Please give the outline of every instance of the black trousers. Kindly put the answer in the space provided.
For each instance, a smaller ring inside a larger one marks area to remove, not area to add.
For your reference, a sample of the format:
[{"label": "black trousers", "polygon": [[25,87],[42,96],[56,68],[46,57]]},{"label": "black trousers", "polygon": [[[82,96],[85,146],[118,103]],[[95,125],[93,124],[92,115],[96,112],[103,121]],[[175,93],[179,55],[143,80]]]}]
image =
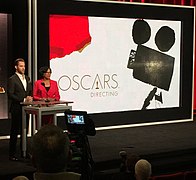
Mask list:
[{"label": "black trousers", "polygon": [[[17,136],[20,135],[20,153],[22,153],[22,108],[20,108],[20,110],[12,112],[11,115],[11,126],[10,133],[9,150],[9,156],[15,156],[17,152],[17,138],[18,140]],[[25,116],[27,117],[26,121],[27,126],[26,127],[28,132],[29,122],[29,115]]]}]

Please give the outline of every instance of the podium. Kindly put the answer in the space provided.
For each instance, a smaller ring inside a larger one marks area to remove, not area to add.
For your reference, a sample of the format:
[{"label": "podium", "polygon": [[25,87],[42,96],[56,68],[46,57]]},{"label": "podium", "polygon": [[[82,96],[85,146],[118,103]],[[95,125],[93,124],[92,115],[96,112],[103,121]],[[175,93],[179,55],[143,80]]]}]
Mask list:
[{"label": "podium", "polygon": [[[57,119],[56,114],[59,113],[63,113],[67,110],[71,110],[72,108],[73,107],[69,106],[69,103],[74,103],[70,101],[54,101],[50,102],[38,101],[32,101],[34,102],[22,103],[23,107],[22,105],[22,149],[23,157],[26,157],[27,143],[27,138],[26,119],[26,115],[28,114],[37,115],[37,128],[40,129],[41,127],[41,126],[42,118],[41,120],[42,115],[54,115],[54,124],[57,125]],[[34,119],[35,118],[32,118],[32,122]]]}]

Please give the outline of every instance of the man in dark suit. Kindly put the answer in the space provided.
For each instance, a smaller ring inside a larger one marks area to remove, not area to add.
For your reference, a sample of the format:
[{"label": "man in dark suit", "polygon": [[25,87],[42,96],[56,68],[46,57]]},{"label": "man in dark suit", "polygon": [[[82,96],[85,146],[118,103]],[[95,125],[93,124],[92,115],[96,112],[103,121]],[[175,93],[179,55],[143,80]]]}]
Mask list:
[{"label": "man in dark suit", "polygon": [[[21,103],[24,102],[31,102],[33,99],[31,95],[32,95],[32,86],[29,77],[25,75],[25,63],[24,59],[20,58],[19,58],[15,60],[15,70],[16,70],[15,74],[10,77],[8,81],[8,95],[9,105],[9,109],[11,113],[11,128],[10,133],[9,152],[9,159],[13,161],[17,161],[18,160],[16,156],[17,135],[20,134],[21,136],[22,128],[22,107]],[[27,121],[27,127],[29,123]]]}]

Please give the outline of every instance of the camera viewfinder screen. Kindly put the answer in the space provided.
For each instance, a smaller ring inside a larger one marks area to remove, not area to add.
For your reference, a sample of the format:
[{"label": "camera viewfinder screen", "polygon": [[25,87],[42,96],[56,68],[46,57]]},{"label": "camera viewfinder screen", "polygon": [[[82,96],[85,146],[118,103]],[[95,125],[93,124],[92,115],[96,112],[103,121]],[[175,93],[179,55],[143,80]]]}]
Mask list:
[{"label": "camera viewfinder screen", "polygon": [[70,124],[84,124],[84,116],[82,115],[67,115],[69,125]]}]

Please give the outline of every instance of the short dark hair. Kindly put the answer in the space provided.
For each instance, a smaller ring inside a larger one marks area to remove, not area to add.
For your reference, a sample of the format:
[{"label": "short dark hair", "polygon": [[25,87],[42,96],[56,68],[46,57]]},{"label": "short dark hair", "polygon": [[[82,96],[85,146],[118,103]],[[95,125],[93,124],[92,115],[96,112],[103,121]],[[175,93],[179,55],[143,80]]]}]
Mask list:
[{"label": "short dark hair", "polygon": [[46,125],[41,128],[33,137],[32,144],[32,151],[33,161],[35,165],[37,168],[37,170],[46,173],[54,173],[61,172],[65,170],[69,159],[70,151],[70,142],[67,133],[63,132],[61,128],[51,124],[50,125]]},{"label": "short dark hair", "polygon": [[17,58],[14,63],[15,66],[18,66],[19,62],[24,62],[25,64],[25,60],[22,58]]},{"label": "short dark hair", "polygon": [[39,70],[39,74],[41,78],[43,77],[44,73],[46,73],[49,68],[50,72],[52,72],[51,68],[47,66],[43,66],[45,67],[41,67]]}]

